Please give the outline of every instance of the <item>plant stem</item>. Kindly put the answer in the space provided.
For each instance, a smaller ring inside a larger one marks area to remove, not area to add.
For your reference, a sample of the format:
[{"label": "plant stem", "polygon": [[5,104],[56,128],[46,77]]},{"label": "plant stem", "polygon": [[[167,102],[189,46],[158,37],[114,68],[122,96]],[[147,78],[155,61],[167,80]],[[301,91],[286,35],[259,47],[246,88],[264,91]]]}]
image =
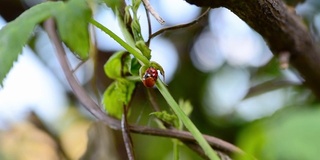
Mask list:
[{"label": "plant stem", "polygon": [[[183,123],[186,127],[191,133],[204,151],[207,156],[212,160],[219,160],[219,158],[215,152],[204,138],[200,132],[188,117],[182,110],[173,98],[165,86],[161,81],[159,78],[156,83],[157,86],[160,92],[166,100],[167,102],[178,117]],[[110,30],[98,22],[93,19],[90,19],[90,23],[91,23],[95,26],[103,31],[107,34],[117,42],[129,52],[135,56],[140,62],[143,65],[149,66],[150,62],[137,48],[132,46],[128,44],[124,41],[118,36]]]},{"label": "plant stem", "polygon": [[118,36],[110,30],[95,20],[91,18],[89,22],[95,26],[100,29],[107,34],[117,42],[129,52],[133,55],[134,55],[134,57],[138,59],[141,64],[144,65],[149,66],[150,62],[149,61],[140,51],[140,50],[135,47],[128,44],[124,41]]},{"label": "plant stem", "polygon": [[204,138],[200,132],[193,123],[188,117],[182,110],[173,98],[163,83],[159,78],[156,83],[157,87],[162,95],[175,113],[178,117],[183,123],[186,127],[191,133],[204,151],[207,156],[212,160],[219,160],[219,158],[215,152]]},{"label": "plant stem", "polygon": [[178,147],[179,143],[178,145],[179,141],[180,140],[174,139],[173,140],[173,160],[179,160],[180,159],[179,156],[179,145]]}]

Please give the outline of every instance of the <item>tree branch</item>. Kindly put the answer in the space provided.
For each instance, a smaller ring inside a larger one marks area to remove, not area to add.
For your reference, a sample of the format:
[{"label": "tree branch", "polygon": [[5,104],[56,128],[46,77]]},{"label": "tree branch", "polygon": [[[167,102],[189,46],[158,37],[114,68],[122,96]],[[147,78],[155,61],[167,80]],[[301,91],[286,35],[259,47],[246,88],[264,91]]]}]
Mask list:
[{"label": "tree branch", "polygon": [[244,1],[230,0],[186,0],[188,3],[203,7],[210,7],[214,8],[221,7],[225,7],[229,9],[256,31],[263,37],[268,44],[274,55],[277,55],[282,52],[290,52],[290,62],[299,72],[305,80],[304,84],[312,90],[319,100],[320,98],[320,49],[313,40],[311,35],[301,21],[298,16],[291,12],[288,9],[282,0],[248,0]]},{"label": "tree branch", "polygon": [[68,82],[74,93],[78,99],[86,108],[90,113],[98,119],[105,122],[108,122],[108,124],[111,128],[115,128],[119,129],[120,125],[119,121],[111,117],[107,116],[106,115],[101,109],[98,104],[93,101],[92,98],[89,97],[84,88],[79,85],[78,81],[74,76],[71,69],[66,57],[65,51],[58,36],[56,32],[54,20],[51,18],[45,22],[45,28],[50,38],[54,45],[56,50],[56,54],[60,64],[66,77]]}]

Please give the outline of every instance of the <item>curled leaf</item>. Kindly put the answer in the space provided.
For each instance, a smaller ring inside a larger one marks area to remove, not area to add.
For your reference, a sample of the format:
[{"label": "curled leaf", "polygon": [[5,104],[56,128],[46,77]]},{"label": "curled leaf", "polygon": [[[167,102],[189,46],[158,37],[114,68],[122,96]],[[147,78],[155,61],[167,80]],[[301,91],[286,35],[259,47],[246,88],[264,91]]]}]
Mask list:
[{"label": "curled leaf", "polygon": [[113,12],[115,12],[117,8],[121,5],[122,1],[116,0],[103,0],[105,4],[113,10]]},{"label": "curled leaf", "polygon": [[121,79],[121,80],[114,81],[107,89],[104,93],[103,96],[102,103],[104,107],[104,108],[108,114],[119,119],[121,119],[121,118],[123,111],[123,107],[124,105],[128,105],[131,99],[131,97],[135,87],[135,83],[131,81],[129,81],[125,79]]},{"label": "curled leaf", "polygon": [[190,101],[188,100],[184,101],[186,100],[180,99],[179,101],[179,105],[180,107],[187,116],[190,116],[191,112],[192,114],[193,107]]},{"label": "curled leaf", "polygon": [[161,111],[163,112],[156,112],[150,113],[150,115],[154,115],[155,116],[159,119],[167,123],[171,124],[176,127],[178,127],[179,121],[179,120],[176,115],[167,113],[166,111]]},{"label": "curled leaf", "polygon": [[142,81],[144,75],[146,71],[149,67],[147,66],[141,66],[139,70],[139,75]]},{"label": "curled leaf", "polygon": [[139,70],[141,66],[141,65],[137,59],[136,58],[132,58],[131,61],[130,73],[135,76],[139,75]]},{"label": "curled leaf", "polygon": [[149,61],[151,58],[151,51],[148,46],[147,46],[143,40],[138,40],[140,41],[137,41],[135,45],[136,45],[136,46]]},{"label": "curled leaf", "polygon": [[163,81],[165,81],[165,73],[163,68],[159,63],[152,61],[151,62],[151,66],[160,71],[160,73],[163,77]]},{"label": "curled leaf", "polygon": [[104,66],[104,70],[107,76],[112,79],[116,79],[123,78],[124,74],[128,73],[131,66],[131,59],[128,53],[124,51],[120,51],[115,53],[108,59],[108,60]]}]

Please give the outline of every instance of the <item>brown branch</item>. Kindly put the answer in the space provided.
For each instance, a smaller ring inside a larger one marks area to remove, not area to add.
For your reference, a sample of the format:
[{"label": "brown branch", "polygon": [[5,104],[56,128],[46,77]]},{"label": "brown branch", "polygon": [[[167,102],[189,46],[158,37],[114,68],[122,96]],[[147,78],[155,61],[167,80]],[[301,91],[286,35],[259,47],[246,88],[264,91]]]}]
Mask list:
[{"label": "brown branch", "polygon": [[199,156],[205,160],[209,160],[209,158],[208,157],[200,147],[194,143],[189,143],[185,142],[183,143],[195,152],[198,153]]},{"label": "brown branch", "polygon": [[225,7],[229,9],[243,20],[263,37],[268,44],[274,55],[277,55],[282,52],[290,52],[290,62],[292,66],[294,66],[305,80],[305,85],[310,88],[320,100],[320,49],[313,40],[311,35],[298,17],[288,9],[282,0],[248,0],[244,1],[232,0],[186,0],[188,3],[203,7],[210,7],[214,8],[221,7]]},{"label": "brown branch", "polygon": [[[130,128],[131,132],[136,133],[146,134],[160,136],[175,138],[176,138],[183,141],[189,141],[195,143],[194,139],[190,132],[175,130],[177,129],[166,130],[154,128],[147,127],[141,126],[135,126],[131,125]],[[213,148],[224,152],[228,154],[236,154],[245,155],[245,154],[242,150],[235,146],[229,143],[215,137],[204,135],[204,137]]]},{"label": "brown branch", "polygon": [[125,145],[125,146],[127,152],[128,158],[129,160],[133,160],[135,159],[134,156],[133,145],[129,130],[128,130],[127,113],[127,109],[128,109],[124,104],[123,108],[123,112],[121,122],[121,126],[122,134]]},{"label": "brown branch", "polygon": [[[56,49],[56,53],[60,64],[66,77],[68,82],[77,98],[90,113],[100,121],[112,128],[117,130],[121,130],[121,125],[120,121],[112,117],[107,115],[106,113],[102,111],[100,106],[96,103],[93,100],[86,92],[84,88],[80,85],[74,76],[69,65],[66,57],[65,52],[60,39],[57,34],[56,31],[55,23],[53,19],[50,19],[45,22],[45,28],[48,33],[49,37],[54,45]],[[129,125],[128,128],[130,132],[141,134],[149,135],[166,137],[175,138],[192,143],[196,144],[196,142],[192,135],[188,132],[184,131],[179,131],[174,129],[170,130],[158,129],[149,127],[134,125]],[[208,135],[204,135],[204,137],[213,148],[220,150],[228,154],[235,154],[246,155],[243,151],[237,147],[229,143],[217,138]]]},{"label": "brown branch", "polygon": [[69,64],[67,60],[65,51],[61,43],[61,41],[56,32],[54,20],[51,18],[45,22],[45,28],[51,40],[55,47],[58,60],[61,66],[69,84],[73,91],[73,92],[78,99],[86,108],[90,113],[98,119],[105,122],[108,122],[108,125],[112,128],[118,128],[119,130],[120,123],[119,121],[111,117],[107,116],[106,115],[101,109],[98,104],[93,101],[92,98],[89,97],[84,88],[79,85],[78,81],[74,76],[72,72]]}]

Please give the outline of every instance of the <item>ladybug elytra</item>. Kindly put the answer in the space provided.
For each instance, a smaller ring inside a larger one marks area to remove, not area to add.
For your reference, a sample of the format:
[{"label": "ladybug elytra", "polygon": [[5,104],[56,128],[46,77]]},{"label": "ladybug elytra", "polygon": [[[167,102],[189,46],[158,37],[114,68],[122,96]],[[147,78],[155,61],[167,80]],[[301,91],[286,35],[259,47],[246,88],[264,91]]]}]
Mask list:
[{"label": "ladybug elytra", "polygon": [[147,87],[149,87],[149,88],[154,86],[158,77],[158,71],[153,67],[149,67],[145,72],[145,73],[142,80],[144,85]]}]

